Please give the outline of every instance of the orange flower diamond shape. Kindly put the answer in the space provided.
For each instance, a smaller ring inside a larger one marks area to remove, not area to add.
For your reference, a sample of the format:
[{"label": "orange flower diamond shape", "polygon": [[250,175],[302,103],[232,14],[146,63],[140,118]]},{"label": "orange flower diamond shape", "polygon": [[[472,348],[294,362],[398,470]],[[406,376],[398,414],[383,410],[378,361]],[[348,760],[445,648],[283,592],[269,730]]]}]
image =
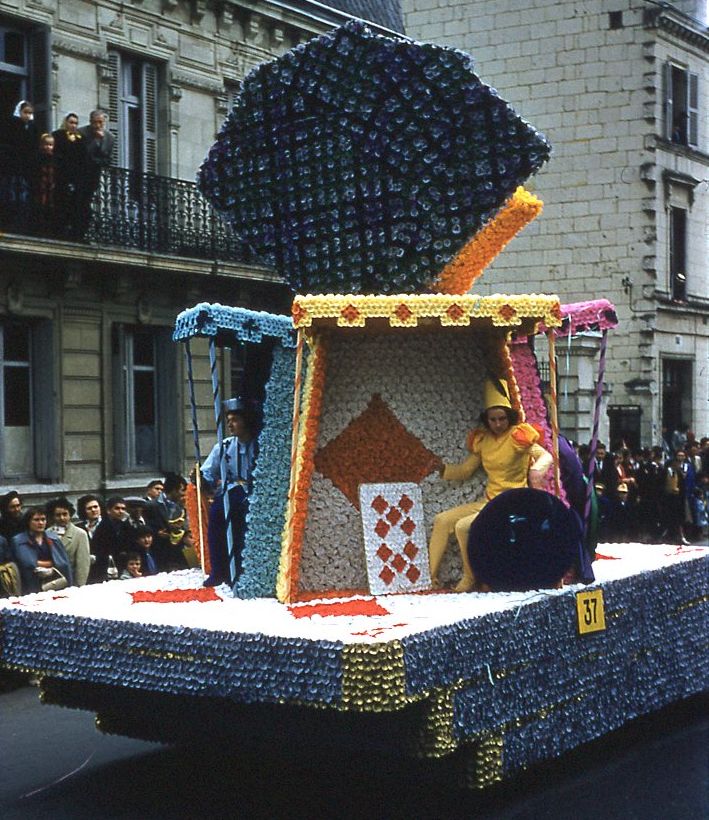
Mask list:
[{"label": "orange flower diamond shape", "polygon": [[420,570],[415,566],[411,565],[407,570],[405,574],[411,583],[416,583],[418,580],[421,574]]},{"label": "orange flower diamond shape", "polygon": [[371,503],[371,507],[381,516],[387,509],[389,505],[385,498],[378,494]]},{"label": "orange flower diamond shape", "polygon": [[413,315],[413,313],[409,307],[404,303],[400,303],[394,312],[394,314],[400,322],[407,322]]},{"label": "orange flower diamond shape", "polygon": [[391,563],[398,573],[401,573],[406,566],[407,562],[405,558],[400,554],[397,554]]},{"label": "orange flower diamond shape", "polygon": [[389,533],[390,527],[384,520],[380,519],[377,523],[374,528],[375,533],[381,538],[385,538],[388,533]]},{"label": "orange flower diamond shape", "polygon": [[498,314],[507,322],[509,322],[516,315],[516,311],[510,304],[506,304],[499,308]]},{"label": "orange flower diamond shape", "polygon": [[390,559],[393,553],[392,551],[386,544],[382,543],[378,549],[376,553],[379,558],[385,563]]},{"label": "orange flower diamond shape", "polygon": [[349,323],[352,324],[358,320],[360,316],[359,312],[352,304],[348,304],[346,307],[341,310],[340,314],[343,319]]},{"label": "orange flower diamond shape", "polygon": [[401,529],[406,535],[410,537],[416,529],[416,525],[411,518],[407,518],[401,525]]},{"label": "orange flower diamond shape", "polygon": [[[355,508],[359,509],[358,489],[360,484],[375,483],[408,482],[419,484],[425,476],[437,470],[438,460],[435,454],[426,448],[421,441],[402,424],[379,394],[374,394],[365,410],[345,427],[343,431],[315,454],[315,468],[341,491]],[[403,496],[398,506],[406,513],[412,508],[411,500]]]},{"label": "orange flower diamond shape", "polygon": [[395,578],[395,574],[387,565],[380,571],[379,576],[385,584],[390,585]]},{"label": "orange flower diamond shape", "polygon": [[447,308],[446,312],[449,317],[452,321],[458,321],[464,316],[464,312],[462,308],[457,303],[453,303]]},{"label": "orange flower diamond shape", "polygon": [[386,519],[394,526],[399,522],[402,517],[402,513],[395,507],[393,507],[386,513]]},{"label": "orange flower diamond shape", "polygon": [[410,561],[413,561],[419,551],[418,547],[411,541],[407,541],[404,547],[403,552]]}]

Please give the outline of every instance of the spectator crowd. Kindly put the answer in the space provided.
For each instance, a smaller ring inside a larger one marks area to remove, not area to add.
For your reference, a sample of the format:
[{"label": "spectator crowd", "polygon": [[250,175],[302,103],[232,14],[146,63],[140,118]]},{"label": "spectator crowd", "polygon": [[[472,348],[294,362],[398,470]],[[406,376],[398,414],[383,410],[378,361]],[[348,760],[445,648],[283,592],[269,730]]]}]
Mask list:
[{"label": "spectator crowd", "polygon": [[151,480],[142,496],[112,496],[104,500],[93,493],[79,497],[76,506],[66,497],[53,498],[44,505],[24,508],[19,493],[13,489],[0,497],[0,595],[14,595],[60,589],[66,586],[99,583],[107,580],[132,578],[185,568],[195,563],[196,557],[185,506],[187,480],[178,474],[167,474],[164,479]]},{"label": "spectator crowd", "polygon": [[[598,515],[598,541],[688,544],[707,537],[709,521],[709,436],[697,440],[691,430],[681,434],[676,432],[660,446],[633,451],[621,444],[611,452],[599,441],[594,454],[594,478]],[[589,463],[590,447],[581,445],[577,451],[583,464]]]},{"label": "spectator crowd", "polygon": [[89,226],[92,199],[99,185],[102,169],[110,165],[115,138],[107,128],[107,115],[101,110],[91,111],[88,124],[81,126],[79,115],[72,111],[66,113],[59,128],[52,132],[41,133],[34,120],[34,107],[30,101],[22,100],[17,105],[11,117],[0,123],[0,228],[10,231],[14,229],[71,240],[82,240]]}]

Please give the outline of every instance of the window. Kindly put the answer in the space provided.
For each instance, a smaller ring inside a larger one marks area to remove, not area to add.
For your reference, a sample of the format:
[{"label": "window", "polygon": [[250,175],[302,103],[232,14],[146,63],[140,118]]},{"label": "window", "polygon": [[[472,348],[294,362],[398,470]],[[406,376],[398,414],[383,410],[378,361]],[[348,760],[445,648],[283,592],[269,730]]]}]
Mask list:
[{"label": "window", "polygon": [[662,424],[670,432],[692,424],[692,382],[693,360],[662,358]]},{"label": "window", "polygon": [[35,108],[35,117],[40,127],[44,129],[48,128],[50,59],[48,43],[48,30],[43,28],[22,28],[10,22],[0,19],[0,118],[5,119],[11,115],[16,104],[22,99],[31,99]]},{"label": "window", "polygon": [[158,68],[155,64],[116,52],[109,52],[110,81],[109,96],[109,126],[116,136],[114,163],[123,168],[141,172],[157,173],[159,160],[158,153]]},{"label": "window", "polygon": [[641,424],[642,408],[637,405],[610,405],[607,410],[609,418],[609,440],[611,448],[615,450],[621,445],[633,449],[638,449],[641,445]]},{"label": "window", "polygon": [[679,207],[670,207],[670,221],[669,225],[670,233],[669,239],[670,255],[669,265],[670,291],[671,298],[678,301],[686,301],[687,295],[687,252],[687,210]]},{"label": "window", "polygon": [[4,425],[2,443],[2,473],[4,477],[21,477],[31,475],[33,471],[33,450],[31,416],[32,396],[31,379],[30,331],[28,325],[9,322],[3,325],[1,342],[2,346],[2,413]]},{"label": "window", "polygon": [[698,75],[671,63],[666,63],[664,69],[665,138],[675,143],[694,147],[698,147],[699,105]]},{"label": "window", "polygon": [[4,481],[36,479],[43,481],[59,480],[58,431],[59,414],[57,408],[57,376],[54,358],[53,330],[50,321],[31,322],[2,319],[0,323],[0,413],[3,423],[0,433],[0,476]]},{"label": "window", "polygon": [[114,451],[116,472],[122,474],[134,472],[163,470],[179,470],[181,462],[181,422],[179,410],[180,381],[178,377],[176,352],[169,329],[142,326],[116,325],[114,329],[113,348],[113,384],[117,387],[114,397]]}]

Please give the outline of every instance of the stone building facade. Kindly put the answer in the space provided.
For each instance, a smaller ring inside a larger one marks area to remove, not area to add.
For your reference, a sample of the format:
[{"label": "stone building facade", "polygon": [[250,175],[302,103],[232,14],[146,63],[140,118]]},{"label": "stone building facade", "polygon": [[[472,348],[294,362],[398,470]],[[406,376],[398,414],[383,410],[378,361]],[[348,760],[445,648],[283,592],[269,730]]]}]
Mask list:
[{"label": "stone building facade", "polygon": [[[193,460],[183,350],[170,340],[176,313],[199,302],[220,302],[276,312],[289,311],[290,295],[270,271],[255,264],[246,249],[195,190],[194,177],[225,116],[244,76],[253,66],[345,21],[352,14],[369,16],[384,29],[401,27],[399,3],[341,0],[330,7],[307,0],[210,3],[203,0],[97,0],[0,0],[0,116],[7,119],[19,99],[32,99],[41,130],[56,129],[67,111],[77,112],[83,125],[92,109],[105,109],[116,141],[112,167],[105,172],[92,204],[91,224],[82,242],[43,234],[30,219],[3,226],[0,241],[0,416],[0,488],[17,488],[28,502],[59,494],[141,492],[149,480],[169,470],[188,471]],[[212,443],[214,419],[206,346],[194,345],[199,426]],[[223,393],[238,390],[244,367],[238,352],[219,358]],[[2,174],[11,173],[12,157],[3,156]]]},{"label": "stone building facade", "polygon": [[[685,423],[699,435],[709,433],[709,84],[709,39],[705,2],[666,3],[593,0],[582,3],[560,0],[404,0],[404,19],[408,36],[460,48],[474,56],[477,73],[552,141],[553,158],[529,186],[545,201],[544,214],[509,245],[475,286],[483,292],[556,292],[567,302],[606,296],[616,304],[621,324],[610,339],[602,437],[647,445],[659,442],[663,425],[672,430]],[[586,441],[590,436],[594,355],[599,343],[591,335],[558,352],[561,423],[568,435]]]}]

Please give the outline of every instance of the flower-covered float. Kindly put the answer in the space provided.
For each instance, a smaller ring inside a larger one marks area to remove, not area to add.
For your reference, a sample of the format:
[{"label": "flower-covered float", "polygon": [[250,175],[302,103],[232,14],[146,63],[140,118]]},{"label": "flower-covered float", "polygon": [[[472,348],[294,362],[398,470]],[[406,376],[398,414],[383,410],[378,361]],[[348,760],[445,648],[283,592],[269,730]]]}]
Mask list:
[{"label": "flower-covered float", "polygon": [[[202,189],[233,221],[263,260],[279,271],[297,293],[290,317],[204,303],[178,316],[174,338],[185,345],[191,387],[190,338],[209,339],[218,437],[222,436],[216,345],[269,345],[272,351],[241,573],[233,587],[204,588],[200,569],[0,601],[0,663],[41,673],[44,700],[96,711],[101,730],[170,741],[225,734],[298,749],[305,739],[326,749],[379,748],[444,759],[459,749],[471,783],[482,787],[601,735],[635,717],[705,688],[706,663],[701,605],[706,602],[706,550],[633,544],[600,546],[595,556],[593,584],[489,593],[432,592],[427,574],[426,545],[435,513],[481,491],[480,482],[440,482],[437,463],[465,457],[465,433],[476,425],[486,373],[507,380],[515,409],[540,430],[555,459],[546,488],[566,504],[574,503],[560,465],[553,375],[555,338],[591,329],[605,336],[617,320],[605,299],[563,306],[554,295],[478,296],[468,291],[489,263],[542,206],[521,184],[549,157],[548,143],[473,73],[471,58],[457,51],[374,35],[356,21],[253,70],[200,174]],[[544,398],[533,346],[546,335],[552,372],[550,403]],[[450,548],[440,576],[445,583],[458,573],[456,550]],[[595,422],[597,429],[605,348],[602,343]],[[587,522],[591,497],[581,499],[580,517]]]}]

